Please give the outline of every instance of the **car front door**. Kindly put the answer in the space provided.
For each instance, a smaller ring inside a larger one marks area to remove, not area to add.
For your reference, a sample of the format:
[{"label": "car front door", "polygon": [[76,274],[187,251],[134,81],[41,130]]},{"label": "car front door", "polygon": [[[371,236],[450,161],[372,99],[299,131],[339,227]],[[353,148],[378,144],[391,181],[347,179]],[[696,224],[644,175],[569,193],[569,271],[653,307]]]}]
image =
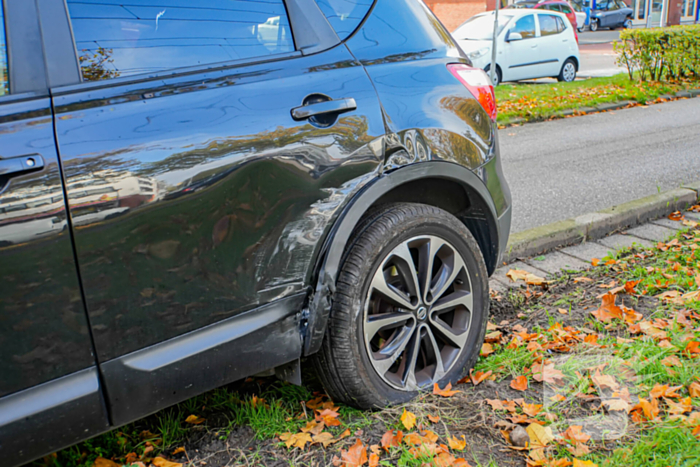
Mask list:
[{"label": "car front door", "polygon": [[[48,92],[40,34],[35,2],[5,2],[6,12],[0,2],[0,457],[3,465],[19,465],[47,452],[104,430],[108,425],[94,358],[88,322],[83,303],[67,217],[60,163],[56,151],[51,103]],[[12,47],[8,54],[6,43]]]},{"label": "car front door", "polygon": [[[83,82],[53,90],[57,119],[56,129],[85,294],[98,357],[104,373],[114,423],[123,423],[244,375],[286,363],[300,356],[299,319],[314,254],[342,204],[378,172],[382,159],[383,120],[377,96],[365,71],[340,42],[316,4],[307,2],[302,14],[296,2],[210,0],[194,3],[177,0],[134,0],[128,5],[93,0],[67,1],[68,9]],[[235,324],[212,337],[203,326],[231,322]],[[283,303],[258,315],[247,313],[269,303]],[[247,346],[228,347],[239,332]],[[326,24],[323,33],[310,29],[310,24]],[[311,22],[308,17],[319,14],[321,21]]]},{"label": "car front door", "polygon": [[[541,58],[540,41],[538,35],[536,22],[534,14],[527,14],[516,21],[506,36],[506,41],[504,47],[508,65],[504,73],[504,81],[513,81],[541,76],[540,73]],[[515,40],[509,40],[509,36],[514,33],[520,34],[523,39]]]}]

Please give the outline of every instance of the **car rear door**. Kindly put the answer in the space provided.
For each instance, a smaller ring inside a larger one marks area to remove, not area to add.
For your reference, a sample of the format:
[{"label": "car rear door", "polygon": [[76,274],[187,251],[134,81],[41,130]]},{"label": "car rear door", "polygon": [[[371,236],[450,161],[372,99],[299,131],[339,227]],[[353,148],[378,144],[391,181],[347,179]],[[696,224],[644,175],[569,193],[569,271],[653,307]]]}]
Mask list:
[{"label": "car rear door", "polygon": [[[315,255],[331,221],[347,199],[376,174],[382,162],[383,121],[377,96],[366,72],[338,39],[314,1],[134,0],[127,5],[111,0],[66,1],[75,40],[61,49],[74,51],[72,62],[79,73],[74,84],[53,89],[58,143],[63,164],[76,247],[98,359],[104,374],[114,423],[123,423],[240,377],[289,362],[301,356],[300,313]],[[268,303],[282,304],[260,311]]]},{"label": "car rear door", "polygon": [[92,349],[89,326],[83,303],[67,217],[60,162],[57,156],[51,106],[40,37],[53,31],[39,28],[41,18],[34,2],[10,1],[0,5],[0,458],[3,465],[17,465],[105,429],[108,423]]},{"label": "car rear door", "polygon": [[563,33],[564,20],[558,16],[546,13],[538,13],[539,28],[541,37],[542,51],[543,52],[541,64],[540,63],[542,76],[557,76],[560,71],[569,48],[569,37]]}]

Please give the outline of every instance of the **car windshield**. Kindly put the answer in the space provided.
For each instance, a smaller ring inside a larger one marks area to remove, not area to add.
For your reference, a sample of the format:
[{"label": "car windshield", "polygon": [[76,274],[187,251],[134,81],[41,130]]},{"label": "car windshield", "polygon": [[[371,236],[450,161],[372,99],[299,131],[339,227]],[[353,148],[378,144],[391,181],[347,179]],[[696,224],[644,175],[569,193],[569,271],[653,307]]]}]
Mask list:
[{"label": "car windshield", "polygon": [[[491,40],[493,36],[494,21],[493,14],[481,15],[470,18],[453,32],[453,36],[458,40]],[[501,13],[498,18],[498,25],[497,36],[503,29],[514,16]]]}]

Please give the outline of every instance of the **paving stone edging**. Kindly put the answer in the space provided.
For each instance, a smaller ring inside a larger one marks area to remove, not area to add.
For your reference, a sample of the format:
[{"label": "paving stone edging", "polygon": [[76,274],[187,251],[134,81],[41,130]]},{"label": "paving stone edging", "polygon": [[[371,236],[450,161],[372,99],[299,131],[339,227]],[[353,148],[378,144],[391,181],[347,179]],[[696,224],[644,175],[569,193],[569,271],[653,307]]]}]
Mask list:
[{"label": "paving stone edging", "polygon": [[680,188],[661,193],[599,211],[590,213],[512,234],[502,260],[505,263],[511,263],[520,258],[526,258],[539,255],[558,248],[588,242],[602,238],[615,232],[640,225],[667,215],[674,211],[683,210],[697,202],[700,194],[700,182],[684,185]]},{"label": "paving stone edging", "polygon": [[[507,127],[515,125],[520,125],[528,123],[536,123],[541,122],[553,117],[560,118],[572,115],[581,116],[588,114],[617,110],[627,107],[631,105],[636,106],[647,105],[649,104],[642,104],[636,101],[626,100],[617,102],[602,103],[594,107],[583,107],[576,109],[567,109],[559,111],[546,118],[529,120],[522,117],[516,117],[512,119],[507,123],[498,125],[502,127]],[[659,99],[665,99],[669,101],[687,98],[691,98],[700,96],[700,89],[690,89],[692,90],[680,91],[672,95],[667,94],[659,96]]]}]

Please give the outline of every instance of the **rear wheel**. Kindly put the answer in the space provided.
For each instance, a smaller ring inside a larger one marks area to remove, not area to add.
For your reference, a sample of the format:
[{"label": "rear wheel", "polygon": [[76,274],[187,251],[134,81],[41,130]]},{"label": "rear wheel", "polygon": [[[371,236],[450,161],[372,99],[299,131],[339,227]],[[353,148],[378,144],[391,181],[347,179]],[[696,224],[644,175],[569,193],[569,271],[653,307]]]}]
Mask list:
[{"label": "rear wheel", "polygon": [[633,26],[632,20],[629,18],[628,18],[624,21],[623,26],[626,29],[631,29]]},{"label": "rear wheel", "polygon": [[589,29],[590,27],[590,31],[594,32],[598,30],[599,24],[598,25],[598,20],[594,19],[593,18],[590,22]]},{"label": "rear wheel", "polygon": [[435,207],[417,204],[396,204],[381,210],[357,229],[346,251],[334,294],[328,329],[320,352],[313,357],[317,373],[331,398],[362,408],[381,407],[410,400],[422,389],[429,389],[436,382],[443,387],[447,382],[456,383],[476,362],[485,332],[488,313],[488,280],[484,261],[476,240],[460,221],[448,213]]},{"label": "rear wheel", "polygon": [[559,76],[557,77],[558,81],[563,82],[571,82],[575,80],[576,76],[576,67],[575,62],[571,59],[567,59],[564,63],[560,72]]}]

